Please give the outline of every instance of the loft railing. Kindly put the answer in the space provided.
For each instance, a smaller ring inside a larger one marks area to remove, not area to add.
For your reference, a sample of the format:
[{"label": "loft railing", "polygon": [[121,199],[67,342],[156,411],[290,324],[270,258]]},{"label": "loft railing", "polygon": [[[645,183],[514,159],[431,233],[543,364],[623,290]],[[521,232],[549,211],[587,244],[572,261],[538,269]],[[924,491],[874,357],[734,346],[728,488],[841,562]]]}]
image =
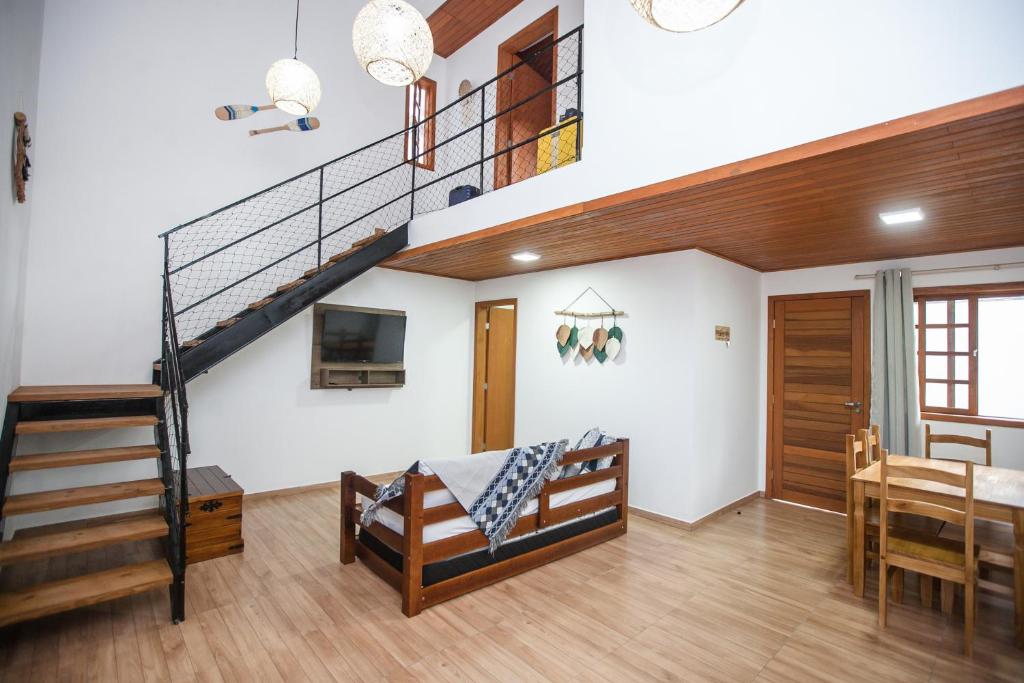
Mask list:
[{"label": "loft railing", "polygon": [[[390,230],[418,215],[448,207],[450,190],[467,184],[485,193],[581,158],[582,32],[580,26],[428,117],[400,131],[161,234],[165,244],[165,278],[173,302],[172,313],[181,341],[196,338],[273,292],[277,286],[292,282],[379,228]],[[417,148],[427,129],[433,130],[434,144],[422,150]],[[423,162],[432,158],[433,169]]]}]

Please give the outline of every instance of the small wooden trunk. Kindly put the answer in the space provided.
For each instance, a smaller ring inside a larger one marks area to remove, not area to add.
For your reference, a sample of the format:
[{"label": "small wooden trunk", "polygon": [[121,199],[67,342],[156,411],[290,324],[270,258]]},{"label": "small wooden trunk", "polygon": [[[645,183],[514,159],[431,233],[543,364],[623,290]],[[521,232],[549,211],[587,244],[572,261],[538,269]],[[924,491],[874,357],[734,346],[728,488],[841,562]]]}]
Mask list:
[{"label": "small wooden trunk", "polygon": [[189,507],[186,519],[186,563],[193,563],[227,555],[244,552],[242,533],[242,509],[243,489],[218,466],[188,468]]}]

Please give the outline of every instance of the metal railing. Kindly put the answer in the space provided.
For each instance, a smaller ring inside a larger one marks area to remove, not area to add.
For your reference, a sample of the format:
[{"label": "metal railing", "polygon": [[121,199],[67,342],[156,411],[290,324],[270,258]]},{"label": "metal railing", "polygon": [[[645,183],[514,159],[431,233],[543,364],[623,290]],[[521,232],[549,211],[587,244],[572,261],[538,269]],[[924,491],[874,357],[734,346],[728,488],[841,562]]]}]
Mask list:
[{"label": "metal railing", "polygon": [[[481,194],[582,159],[582,25],[555,40],[523,56],[515,65],[421,121],[414,121],[409,127],[161,234],[164,244],[163,291],[163,332],[160,378],[164,391],[164,424],[173,473],[173,495],[165,510],[172,529],[168,555],[175,577],[172,606],[177,619],[184,615],[185,535],[188,494],[186,473],[189,445],[186,381],[181,368],[182,341],[212,334],[220,323],[244,313],[249,305],[273,295],[277,288],[325,268],[333,257],[380,228],[391,230],[420,215],[450,206],[450,191],[469,185]],[[432,130],[434,144],[418,150],[421,131]]]}]

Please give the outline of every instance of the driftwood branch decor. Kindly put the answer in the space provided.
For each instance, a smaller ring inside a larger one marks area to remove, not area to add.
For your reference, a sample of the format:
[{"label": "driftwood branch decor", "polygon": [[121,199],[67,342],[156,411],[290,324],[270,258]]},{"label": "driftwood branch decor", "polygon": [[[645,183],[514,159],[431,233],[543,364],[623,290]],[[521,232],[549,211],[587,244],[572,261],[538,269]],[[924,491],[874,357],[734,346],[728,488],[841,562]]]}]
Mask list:
[{"label": "driftwood branch decor", "polygon": [[[607,360],[614,360],[619,354],[623,338],[623,332],[617,324],[617,316],[625,316],[624,312],[613,307],[593,287],[588,287],[567,306],[554,314],[563,316],[563,322],[556,331],[556,347],[560,356],[572,360],[578,355],[586,362],[595,357],[602,364]],[[585,312],[570,310],[588,292],[592,293],[607,306],[607,310],[592,312]],[[576,324],[578,318],[588,319],[601,318],[601,326],[595,329],[588,324],[581,329]],[[605,329],[603,320],[611,316],[613,325],[610,329]],[[567,317],[573,317],[572,328],[567,323]]]},{"label": "driftwood branch decor", "polygon": [[26,200],[26,183],[30,176],[29,170],[31,166],[26,150],[31,144],[31,139],[29,134],[26,115],[21,112],[14,113],[15,139],[14,171],[13,175],[17,201],[23,204]]}]

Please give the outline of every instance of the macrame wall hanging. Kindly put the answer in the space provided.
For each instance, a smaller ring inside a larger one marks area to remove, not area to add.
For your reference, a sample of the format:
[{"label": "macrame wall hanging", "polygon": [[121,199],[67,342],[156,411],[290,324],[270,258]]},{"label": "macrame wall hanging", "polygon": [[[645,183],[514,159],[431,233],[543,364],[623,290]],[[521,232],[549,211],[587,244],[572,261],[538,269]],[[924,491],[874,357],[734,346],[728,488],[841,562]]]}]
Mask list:
[{"label": "macrame wall hanging", "polygon": [[[621,350],[623,335],[622,329],[617,325],[617,317],[626,315],[623,311],[614,309],[596,290],[589,286],[562,310],[555,311],[556,315],[562,316],[563,321],[556,331],[557,350],[560,356],[574,359],[578,354],[585,362],[595,358],[601,363],[615,359]],[[576,311],[570,309],[590,291],[607,306],[607,310],[591,311]],[[605,329],[605,318],[612,318],[612,328]],[[600,318],[600,326],[596,328],[590,322]],[[571,316],[572,326],[567,323]],[[584,326],[579,328],[580,319]]]}]

